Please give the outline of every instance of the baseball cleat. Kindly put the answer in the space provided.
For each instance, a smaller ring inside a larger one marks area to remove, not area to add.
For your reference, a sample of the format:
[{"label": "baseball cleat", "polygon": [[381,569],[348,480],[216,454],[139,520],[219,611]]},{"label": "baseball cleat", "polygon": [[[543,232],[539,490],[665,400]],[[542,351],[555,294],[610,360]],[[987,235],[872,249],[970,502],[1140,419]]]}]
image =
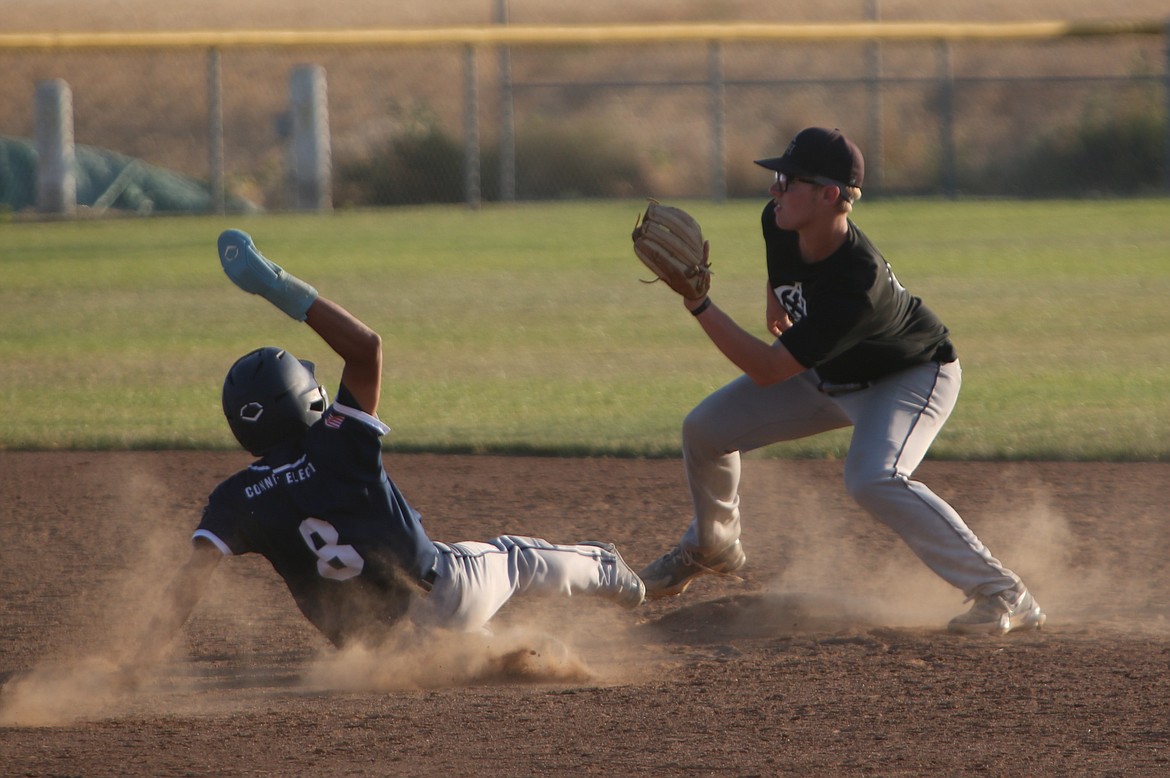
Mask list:
[{"label": "baseball cleat", "polygon": [[733,544],[714,554],[687,551],[679,545],[643,569],[639,574],[646,586],[648,598],[659,598],[683,593],[696,578],[703,575],[716,574],[728,575],[742,568],[746,562],[746,556],[738,539]]},{"label": "baseball cleat", "polygon": [[608,597],[625,608],[631,609],[636,608],[644,601],[646,594],[646,587],[642,580],[624,560],[614,544],[600,541],[582,541],[576,545],[599,548],[604,552],[602,558],[606,562],[612,562],[615,568],[613,582],[614,590]]},{"label": "baseball cleat", "polygon": [[980,634],[1003,635],[1018,629],[1038,629],[1046,622],[1046,616],[1027,589],[1020,583],[1014,587],[991,595],[976,594],[969,598],[974,604],[969,611],[956,617],[949,622],[948,629],[952,632],[963,634]]}]

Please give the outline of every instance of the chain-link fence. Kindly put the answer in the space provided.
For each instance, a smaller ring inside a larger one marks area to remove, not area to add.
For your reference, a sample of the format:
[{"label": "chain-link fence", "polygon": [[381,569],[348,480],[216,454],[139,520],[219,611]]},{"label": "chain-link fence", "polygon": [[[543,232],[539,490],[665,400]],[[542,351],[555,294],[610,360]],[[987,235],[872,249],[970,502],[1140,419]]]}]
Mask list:
[{"label": "chain-link fence", "polygon": [[[313,63],[326,74],[333,207],[492,200],[646,196],[715,198],[757,196],[769,183],[751,160],[780,153],[796,130],[814,124],[840,127],[861,145],[868,159],[866,195],[1072,196],[1161,192],[1170,180],[1166,119],[1170,77],[1161,21],[1076,28],[1003,27],[921,26],[825,26],[816,36],[768,26],[706,29],[639,28],[643,35],[549,39],[512,40],[376,41],[302,36],[290,42],[191,41],[125,45],[18,45],[0,40],[0,137],[31,142],[36,132],[35,90],[44,80],[61,79],[72,91],[74,138],[80,145],[185,176],[266,209],[295,207],[290,181],[290,76],[300,64]],[[0,203],[14,204],[14,153],[0,150]]]}]

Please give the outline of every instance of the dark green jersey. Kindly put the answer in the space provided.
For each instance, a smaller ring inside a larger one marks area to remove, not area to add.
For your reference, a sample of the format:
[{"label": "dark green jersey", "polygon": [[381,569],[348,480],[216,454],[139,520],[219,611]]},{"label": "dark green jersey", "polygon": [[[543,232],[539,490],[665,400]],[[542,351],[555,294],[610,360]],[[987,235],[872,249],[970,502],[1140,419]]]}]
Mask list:
[{"label": "dark green jersey", "polygon": [[909,293],[897,280],[887,262],[860,229],[850,221],[848,235],[843,245],[826,259],[808,264],[801,259],[797,233],[777,228],[774,218],[774,205],[770,200],[762,215],[769,285],[794,324],[780,336],[780,340],[801,365],[815,369],[822,380],[834,383],[869,382],[902,369],[932,361],[949,362],[956,358],[947,327],[919,298]]}]

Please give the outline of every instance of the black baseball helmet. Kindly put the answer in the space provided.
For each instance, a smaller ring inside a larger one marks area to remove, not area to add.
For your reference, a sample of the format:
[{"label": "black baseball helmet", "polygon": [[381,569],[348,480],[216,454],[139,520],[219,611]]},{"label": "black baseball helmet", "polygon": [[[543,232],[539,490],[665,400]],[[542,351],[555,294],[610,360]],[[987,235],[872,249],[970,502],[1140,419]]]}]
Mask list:
[{"label": "black baseball helmet", "polygon": [[297,359],[287,351],[273,347],[265,347],[253,351],[239,358],[228,372],[224,382],[222,397],[223,410],[233,433],[240,444],[255,456],[262,456],[279,443],[296,438],[321,417],[328,403],[326,392],[316,379],[314,363]]}]

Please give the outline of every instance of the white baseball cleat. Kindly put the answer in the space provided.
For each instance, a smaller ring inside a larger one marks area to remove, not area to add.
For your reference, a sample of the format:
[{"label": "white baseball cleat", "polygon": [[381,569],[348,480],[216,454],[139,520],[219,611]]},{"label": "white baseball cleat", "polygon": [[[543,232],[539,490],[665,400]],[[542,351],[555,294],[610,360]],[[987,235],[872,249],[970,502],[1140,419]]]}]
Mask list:
[{"label": "white baseball cleat", "polygon": [[642,604],[646,595],[646,587],[642,580],[624,560],[614,544],[601,541],[582,541],[576,545],[593,547],[603,550],[603,561],[612,563],[614,567],[614,574],[612,583],[613,591],[608,597],[623,607],[632,609]]},{"label": "white baseball cleat", "polygon": [[746,562],[746,556],[738,539],[733,544],[715,554],[705,554],[695,551],[689,551],[677,546],[644,568],[639,574],[645,583],[649,599],[682,594],[696,578],[703,575],[716,574],[728,575],[742,568]]},{"label": "white baseball cleat", "polygon": [[1046,616],[1022,582],[1013,587],[991,595],[976,594],[969,598],[974,604],[969,611],[956,617],[949,622],[948,629],[952,632],[963,634],[980,634],[1003,635],[1015,630],[1039,629],[1046,622]]}]

